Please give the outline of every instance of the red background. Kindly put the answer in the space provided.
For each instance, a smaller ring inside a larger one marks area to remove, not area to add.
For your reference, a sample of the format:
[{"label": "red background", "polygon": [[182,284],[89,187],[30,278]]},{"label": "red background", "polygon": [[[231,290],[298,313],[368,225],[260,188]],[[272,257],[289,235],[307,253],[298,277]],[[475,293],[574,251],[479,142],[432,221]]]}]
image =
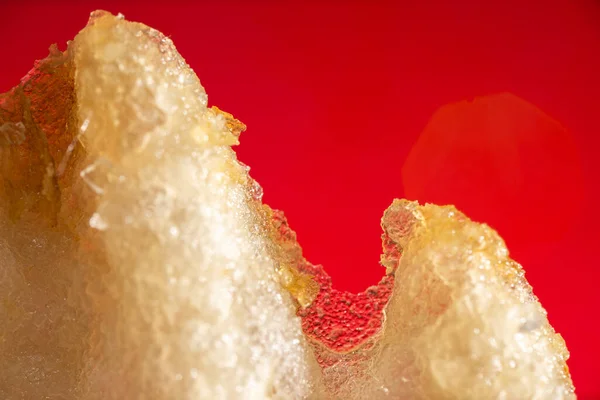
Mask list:
[{"label": "red background", "polygon": [[[29,69],[35,59],[46,57],[48,45],[57,41],[62,48],[85,24],[89,12],[98,8],[124,13],[128,19],[144,22],[171,36],[183,56],[196,71],[209,94],[209,102],[237,116],[249,126],[238,149],[239,158],[252,167],[252,175],[264,186],[266,203],[285,211],[311,262],[324,264],[337,288],[359,291],[378,281],[384,271],[377,265],[381,247],[379,218],[394,197],[403,197],[402,168],[406,157],[435,110],[444,104],[507,90],[540,108],[568,129],[579,154],[576,162],[582,173],[583,202],[577,212],[562,208],[561,197],[570,196],[573,185],[553,184],[553,190],[542,193],[549,205],[555,203],[553,218],[573,220],[569,230],[558,238],[540,234],[525,238],[501,226],[517,226],[530,233],[544,229],[518,213],[496,206],[477,210],[478,218],[498,227],[514,257],[524,265],[530,282],[547,310],[552,324],[563,334],[571,351],[570,365],[578,395],[583,399],[600,399],[598,360],[600,353],[598,277],[599,176],[600,90],[600,5],[591,1],[400,1],[393,3],[342,0],[299,2],[262,1],[214,2],[191,1],[137,2],[99,1],[0,1],[0,33],[2,48],[0,91],[9,90]],[[440,195],[443,202],[458,204],[469,215],[467,193],[449,188]],[[531,207],[531,199],[524,195],[522,206]]]}]

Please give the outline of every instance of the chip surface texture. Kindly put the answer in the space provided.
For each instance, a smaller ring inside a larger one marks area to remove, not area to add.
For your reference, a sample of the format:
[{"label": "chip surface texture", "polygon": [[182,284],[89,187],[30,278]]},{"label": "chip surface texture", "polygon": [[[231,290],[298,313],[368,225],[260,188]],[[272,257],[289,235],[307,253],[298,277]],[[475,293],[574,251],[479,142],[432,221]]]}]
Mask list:
[{"label": "chip surface texture", "polygon": [[0,253],[2,265],[0,323],[0,397],[7,399],[34,398],[61,399],[263,399],[314,398],[319,389],[318,367],[303,337],[294,299],[280,284],[279,266],[264,230],[268,223],[253,182],[231,148],[244,126],[217,109],[208,108],[205,90],[168,38],[152,28],[103,12],[95,12],[64,54],[55,49],[49,58],[40,62],[18,88],[1,97],[2,154]]},{"label": "chip surface texture", "polygon": [[17,87],[0,96],[0,399],[99,400],[134,399],[245,399],[341,399],[570,400],[576,398],[566,362],[570,355],[561,336],[550,326],[547,315],[524,276],[522,267],[512,260],[502,238],[487,225],[474,222],[452,206],[422,205],[408,200],[395,200],[382,217],[384,278],[360,295],[336,291],[321,266],[309,264],[283,214],[262,204],[262,190],[233,152],[246,125],[216,107],[209,107],[205,89],[169,39],[156,30],[98,10],[63,53],[52,45],[49,57],[38,62]]}]

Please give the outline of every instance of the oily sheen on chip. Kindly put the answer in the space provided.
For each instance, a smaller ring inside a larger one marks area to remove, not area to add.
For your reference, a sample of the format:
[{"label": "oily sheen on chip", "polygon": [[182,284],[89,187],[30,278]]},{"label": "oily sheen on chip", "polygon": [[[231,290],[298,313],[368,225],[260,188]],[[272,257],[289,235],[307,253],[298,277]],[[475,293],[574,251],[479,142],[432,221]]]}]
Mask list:
[{"label": "oily sheen on chip", "polygon": [[[566,361],[569,354],[561,337],[552,329],[520,266],[511,260],[501,238],[488,226],[475,223],[453,208],[396,200],[382,217],[385,276],[380,284],[357,296],[335,292],[322,269],[307,262],[282,214],[262,204],[262,191],[232,150],[245,126],[227,113],[209,106],[203,86],[167,37],[153,29],[104,12],[95,12],[64,53],[51,46],[49,57],[37,63],[20,84],[0,98],[0,399],[575,399]],[[357,323],[332,335],[332,321],[345,321],[330,304],[352,307],[354,299]]]}]

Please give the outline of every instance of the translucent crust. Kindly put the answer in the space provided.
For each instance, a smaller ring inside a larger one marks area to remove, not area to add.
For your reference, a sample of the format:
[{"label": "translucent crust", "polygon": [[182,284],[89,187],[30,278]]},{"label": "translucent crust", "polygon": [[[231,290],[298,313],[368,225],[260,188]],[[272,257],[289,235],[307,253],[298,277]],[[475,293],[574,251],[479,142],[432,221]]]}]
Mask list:
[{"label": "translucent crust", "polygon": [[0,97],[0,398],[5,399],[446,399],[574,399],[575,395],[567,367],[568,352],[561,337],[552,329],[519,264],[511,260],[502,239],[488,226],[471,221],[453,207],[397,200],[385,211],[382,222],[384,276],[379,284],[359,294],[336,291],[322,267],[308,262],[282,213],[262,204],[262,191],[232,150],[246,126],[231,115],[209,104],[203,86],[167,37],[153,29],[104,12],[96,12],[64,53],[51,46],[49,57],[37,63],[20,85]]},{"label": "translucent crust", "polygon": [[381,222],[384,232],[384,254],[382,262],[395,277],[395,286],[383,316],[383,328],[369,342],[349,353],[343,354],[315,345],[320,360],[325,359],[324,374],[329,397],[342,399],[575,399],[574,389],[566,363],[569,353],[561,336],[550,326],[544,310],[526,280],[521,266],[510,258],[505,244],[496,232],[486,225],[473,222],[452,206],[421,205],[405,200],[396,200],[385,212]]},{"label": "translucent crust", "polygon": [[[151,28],[98,11],[64,54],[53,48],[50,57],[38,63],[21,85],[0,98],[1,156],[2,177],[0,189],[0,257],[2,277],[0,281],[0,397],[8,399],[33,398],[64,399],[258,399],[319,398],[319,368],[303,336],[296,301],[282,285],[281,265],[267,232],[270,223],[257,195],[257,186],[231,148],[245,127],[229,114],[207,106],[207,96],[198,79],[166,37]],[[286,274],[287,286],[298,285]]]}]

